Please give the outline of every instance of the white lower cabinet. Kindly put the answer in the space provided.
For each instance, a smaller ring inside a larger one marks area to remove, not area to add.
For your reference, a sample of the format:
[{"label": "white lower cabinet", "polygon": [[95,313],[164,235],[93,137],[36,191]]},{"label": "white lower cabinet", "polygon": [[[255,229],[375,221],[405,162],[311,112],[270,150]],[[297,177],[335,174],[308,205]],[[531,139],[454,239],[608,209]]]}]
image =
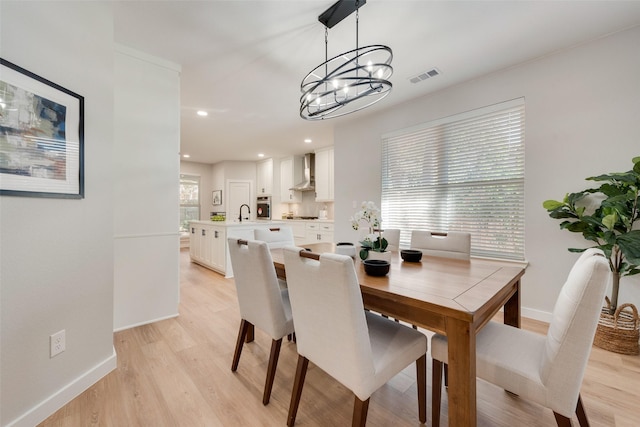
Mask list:
[{"label": "white lower cabinet", "polygon": [[222,273],[225,273],[226,255],[226,231],[225,227],[208,224],[201,224],[192,222],[190,225],[190,254],[191,260]]},{"label": "white lower cabinet", "polygon": [[306,223],[306,243],[329,242],[333,242],[333,233],[334,229],[332,223],[323,223],[316,222],[312,223]]},{"label": "white lower cabinet", "polygon": [[286,224],[287,226],[291,227],[294,238],[294,241],[297,246],[300,246],[307,242],[306,235],[306,221],[287,221]]},{"label": "white lower cabinet", "polygon": [[211,229],[211,247],[212,253],[210,259],[210,264],[212,268],[222,273],[225,273],[226,263],[226,231],[225,227],[213,226]]}]

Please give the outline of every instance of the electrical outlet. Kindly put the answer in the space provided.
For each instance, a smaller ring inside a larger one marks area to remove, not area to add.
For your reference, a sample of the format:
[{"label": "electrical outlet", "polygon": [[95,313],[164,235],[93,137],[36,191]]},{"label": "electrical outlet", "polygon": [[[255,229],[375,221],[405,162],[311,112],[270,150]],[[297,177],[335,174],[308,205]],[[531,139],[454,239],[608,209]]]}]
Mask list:
[{"label": "electrical outlet", "polygon": [[50,336],[50,358],[52,358],[60,353],[65,352],[66,345],[65,330],[62,330]]}]

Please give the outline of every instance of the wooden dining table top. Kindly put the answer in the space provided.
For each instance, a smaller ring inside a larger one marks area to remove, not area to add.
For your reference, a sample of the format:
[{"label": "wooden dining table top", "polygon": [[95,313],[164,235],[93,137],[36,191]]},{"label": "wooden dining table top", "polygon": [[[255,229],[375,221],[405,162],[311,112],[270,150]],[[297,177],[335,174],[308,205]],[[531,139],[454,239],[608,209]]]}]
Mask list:
[{"label": "wooden dining table top", "polygon": [[[392,252],[389,274],[380,277],[372,276],[365,273],[363,264],[358,258],[354,261],[365,305],[368,299],[388,301],[393,307],[390,314],[437,332],[446,333],[444,318],[456,318],[480,327],[501,307],[500,303],[507,299],[515,290],[514,285],[524,273],[524,268],[500,262],[474,259],[470,261],[424,256],[420,262],[406,262],[401,259],[399,252]],[[280,277],[287,277],[284,268],[284,258],[282,249],[274,249],[271,251],[274,264]],[[315,253],[334,252],[336,246],[331,243],[317,243],[304,246]],[[424,313],[441,314],[440,318],[421,319],[416,310]],[[416,308],[408,312],[396,312],[399,306],[405,311]]]}]

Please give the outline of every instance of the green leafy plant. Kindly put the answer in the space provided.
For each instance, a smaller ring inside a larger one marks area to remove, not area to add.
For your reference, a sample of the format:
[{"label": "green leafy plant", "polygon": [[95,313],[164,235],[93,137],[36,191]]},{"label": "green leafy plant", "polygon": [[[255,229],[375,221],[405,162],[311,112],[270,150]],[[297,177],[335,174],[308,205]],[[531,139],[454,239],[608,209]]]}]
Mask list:
[{"label": "green leafy plant", "polygon": [[361,245],[360,253],[359,254],[361,259],[367,259],[369,251],[381,252],[385,252],[388,245],[387,240],[383,237],[380,228],[381,221],[379,220],[380,211],[374,203],[370,201],[366,202],[362,202],[360,211],[356,212],[351,218],[352,227],[354,230],[358,230],[361,223],[365,222],[369,230],[369,234],[363,240],[359,242]]},{"label": "green leafy plant", "polygon": [[[581,233],[586,240],[596,243],[593,247],[601,249],[608,258],[613,277],[613,282],[610,311],[613,315],[618,304],[619,281],[621,277],[634,275],[640,273],[640,229],[634,229],[635,222],[640,220],[639,194],[640,190],[640,156],[632,159],[634,165],[631,171],[619,173],[612,173],[586,178],[588,180],[602,183],[598,188],[591,188],[575,193],[567,194],[562,201],[548,200],[543,203],[543,207],[548,211],[551,218],[564,220],[560,223],[560,228],[573,232]],[[569,248],[570,252],[582,252],[587,249]]]}]

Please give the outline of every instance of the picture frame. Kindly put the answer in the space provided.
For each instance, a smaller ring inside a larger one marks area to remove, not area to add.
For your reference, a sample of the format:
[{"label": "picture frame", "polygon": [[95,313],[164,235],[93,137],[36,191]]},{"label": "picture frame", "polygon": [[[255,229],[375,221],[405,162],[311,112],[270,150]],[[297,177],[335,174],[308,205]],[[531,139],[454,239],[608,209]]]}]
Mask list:
[{"label": "picture frame", "polygon": [[0,156],[0,196],[38,197],[80,199],[84,198],[84,97],[0,57]]},{"label": "picture frame", "polygon": [[214,206],[218,205],[222,205],[222,190],[213,190],[212,193],[212,203]]}]

